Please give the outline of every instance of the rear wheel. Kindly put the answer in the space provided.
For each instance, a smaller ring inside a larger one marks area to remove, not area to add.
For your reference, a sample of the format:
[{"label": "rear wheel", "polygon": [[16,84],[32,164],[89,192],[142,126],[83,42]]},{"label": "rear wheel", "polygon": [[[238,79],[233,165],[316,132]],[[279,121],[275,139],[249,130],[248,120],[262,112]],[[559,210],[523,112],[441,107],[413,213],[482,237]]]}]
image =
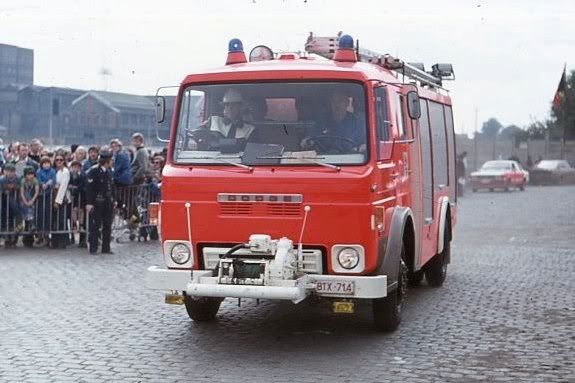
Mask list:
[{"label": "rear wheel", "polygon": [[520,188],[519,186],[520,191],[525,191],[525,189],[526,181],[522,181],[524,182],[520,185]]},{"label": "rear wheel", "polygon": [[[389,332],[396,330],[401,321],[401,314],[403,305],[407,290],[407,273],[408,269],[401,258],[399,267],[397,285],[396,289],[390,292],[386,297],[382,298],[373,299],[373,309],[374,323],[375,327],[378,331]],[[402,258],[405,254],[405,248],[403,244],[402,249]]]},{"label": "rear wheel", "polygon": [[446,278],[447,270],[447,266],[449,261],[450,255],[450,244],[448,231],[450,228],[446,226],[444,237],[444,244],[442,252],[436,255],[430,262],[427,266],[425,270],[425,276],[427,281],[430,286],[435,287],[440,287],[444,282]]},{"label": "rear wheel", "polygon": [[222,299],[216,298],[197,297],[185,296],[184,301],[187,313],[191,319],[197,322],[205,322],[214,321],[217,313],[219,309]]}]

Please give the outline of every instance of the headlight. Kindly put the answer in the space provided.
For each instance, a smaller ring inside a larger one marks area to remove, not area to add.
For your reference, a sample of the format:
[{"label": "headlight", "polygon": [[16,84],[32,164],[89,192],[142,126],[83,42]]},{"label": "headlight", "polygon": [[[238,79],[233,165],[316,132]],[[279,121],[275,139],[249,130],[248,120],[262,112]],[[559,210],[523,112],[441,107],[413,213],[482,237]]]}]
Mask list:
[{"label": "headlight", "polygon": [[189,247],[183,244],[176,244],[171,250],[170,256],[173,261],[174,262],[178,264],[184,264],[189,261],[190,257],[190,252]]},{"label": "headlight", "polygon": [[360,258],[359,252],[353,248],[348,247],[341,249],[339,253],[337,258],[340,265],[342,267],[345,269],[353,269],[358,265]]}]

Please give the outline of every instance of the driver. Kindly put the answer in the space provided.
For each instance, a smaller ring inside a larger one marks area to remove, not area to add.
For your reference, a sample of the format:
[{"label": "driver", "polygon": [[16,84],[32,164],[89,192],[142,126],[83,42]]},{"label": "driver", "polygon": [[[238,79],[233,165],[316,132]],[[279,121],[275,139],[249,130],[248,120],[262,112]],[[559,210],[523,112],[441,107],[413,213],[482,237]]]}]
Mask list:
[{"label": "driver", "polygon": [[[315,148],[323,149],[328,152],[335,152],[344,153],[354,151],[364,151],[366,146],[366,131],[364,118],[348,111],[349,103],[349,96],[341,91],[336,91],[330,96],[329,103],[329,116],[322,122],[311,132],[311,136],[306,138],[302,142],[302,147],[309,150]],[[325,136],[325,139],[320,138]]]},{"label": "driver", "polygon": [[[200,129],[207,129],[211,132],[215,132],[221,134],[222,138],[235,139],[241,139],[246,142],[255,129],[254,126],[243,121],[243,112],[244,102],[241,93],[234,89],[227,89],[222,100],[223,108],[223,117],[219,116],[212,116],[205,122],[201,125]],[[189,146],[193,151],[200,143],[193,135],[198,131],[193,131]]]}]

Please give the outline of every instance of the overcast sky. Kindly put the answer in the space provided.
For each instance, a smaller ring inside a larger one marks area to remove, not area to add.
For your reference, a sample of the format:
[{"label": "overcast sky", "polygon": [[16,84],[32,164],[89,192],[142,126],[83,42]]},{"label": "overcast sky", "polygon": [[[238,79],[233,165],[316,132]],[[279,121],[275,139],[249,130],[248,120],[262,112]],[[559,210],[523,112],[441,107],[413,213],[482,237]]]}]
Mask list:
[{"label": "overcast sky", "polygon": [[158,86],[178,84],[186,74],[225,63],[228,39],[235,37],[241,38],[246,51],[259,44],[266,44],[276,51],[300,51],[310,30],[319,35],[332,35],[341,30],[360,40],[361,46],[383,53],[396,54],[407,61],[425,62],[428,68],[435,62],[450,62],[454,64],[457,81],[445,84],[452,90],[457,132],[473,132],[476,107],[479,111],[479,123],[494,116],[504,124],[526,125],[532,120],[546,117],[564,65],[575,70],[575,0],[437,0],[385,1],[283,0],[191,0],[186,1],[110,0],[0,0],[0,42],[35,49],[35,84],[101,90],[106,84],[100,74],[103,67],[109,69],[108,90],[141,94],[153,94]]}]

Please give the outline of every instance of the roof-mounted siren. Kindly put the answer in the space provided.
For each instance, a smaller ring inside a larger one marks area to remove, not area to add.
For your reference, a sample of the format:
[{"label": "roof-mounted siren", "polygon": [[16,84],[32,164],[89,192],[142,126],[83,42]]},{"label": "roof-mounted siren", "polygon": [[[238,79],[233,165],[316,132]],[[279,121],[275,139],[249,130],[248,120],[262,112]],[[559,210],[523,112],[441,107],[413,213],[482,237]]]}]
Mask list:
[{"label": "roof-mounted siren", "polygon": [[439,63],[434,65],[433,64],[431,74],[436,77],[440,78],[442,80],[455,80],[454,70],[453,69],[453,65],[451,64],[443,63]]},{"label": "roof-mounted siren", "polygon": [[338,46],[334,54],[333,60],[340,62],[357,62],[357,57],[356,52],[354,48],[354,42],[353,38],[349,35],[343,35],[339,37]]},{"label": "roof-mounted siren", "polygon": [[243,45],[240,39],[234,38],[229,41],[228,48],[228,53],[227,57],[226,64],[227,65],[242,63],[247,63],[246,57],[243,50]]}]

